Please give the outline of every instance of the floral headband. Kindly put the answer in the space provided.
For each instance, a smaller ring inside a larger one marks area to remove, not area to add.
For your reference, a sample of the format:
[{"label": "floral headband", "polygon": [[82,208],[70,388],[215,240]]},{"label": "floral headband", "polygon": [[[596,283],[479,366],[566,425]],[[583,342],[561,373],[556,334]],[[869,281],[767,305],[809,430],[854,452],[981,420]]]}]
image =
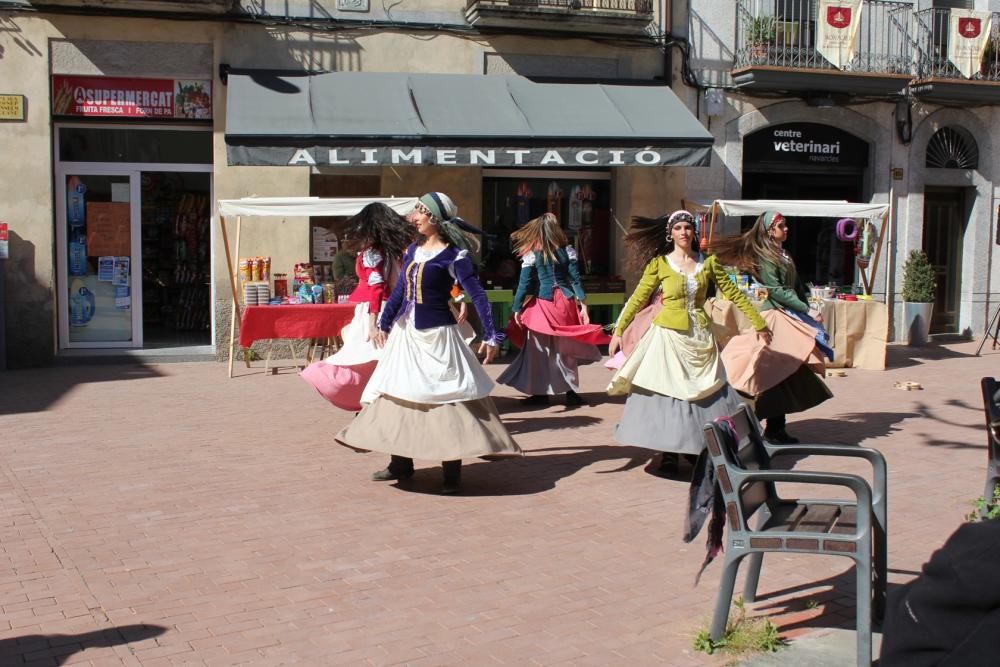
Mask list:
[{"label": "floral headband", "polygon": [[699,226],[693,214],[685,210],[677,210],[668,217],[667,224],[667,234],[669,235],[675,225],[682,222],[687,222],[691,224],[694,230],[695,236],[699,235]]}]

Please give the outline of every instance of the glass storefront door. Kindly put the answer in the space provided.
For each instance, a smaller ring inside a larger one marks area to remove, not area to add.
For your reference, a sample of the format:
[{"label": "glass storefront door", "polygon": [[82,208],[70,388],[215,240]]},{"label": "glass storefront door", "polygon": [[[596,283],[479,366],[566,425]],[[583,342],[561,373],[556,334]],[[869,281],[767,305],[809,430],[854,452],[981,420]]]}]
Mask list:
[{"label": "glass storefront door", "polygon": [[137,306],[141,298],[141,282],[133,279],[138,274],[139,240],[134,232],[137,225],[139,209],[139,172],[109,172],[82,170],[57,174],[57,253],[60,299],[59,318],[62,347],[138,347],[143,344]]}]

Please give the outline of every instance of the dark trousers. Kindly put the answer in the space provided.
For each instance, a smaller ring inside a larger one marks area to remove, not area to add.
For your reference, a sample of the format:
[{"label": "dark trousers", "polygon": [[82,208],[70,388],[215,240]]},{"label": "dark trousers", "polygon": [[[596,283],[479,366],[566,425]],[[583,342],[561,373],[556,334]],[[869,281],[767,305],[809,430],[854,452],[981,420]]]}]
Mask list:
[{"label": "dark trousers", "polygon": [[[414,468],[412,459],[407,457],[392,455],[388,468],[391,472],[397,475],[407,475],[412,474]],[[461,469],[461,460],[442,461],[443,475],[446,480],[457,480],[460,475]]]}]

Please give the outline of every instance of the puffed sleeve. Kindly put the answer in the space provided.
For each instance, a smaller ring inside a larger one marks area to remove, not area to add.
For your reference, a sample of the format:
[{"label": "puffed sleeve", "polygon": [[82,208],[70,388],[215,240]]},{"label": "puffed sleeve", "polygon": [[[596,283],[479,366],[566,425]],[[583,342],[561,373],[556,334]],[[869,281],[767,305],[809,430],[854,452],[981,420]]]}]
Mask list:
[{"label": "puffed sleeve", "polygon": [[367,281],[369,287],[368,300],[370,313],[377,313],[385,296],[385,261],[383,255],[378,251],[372,248],[367,248],[361,256],[362,265],[369,270]]}]

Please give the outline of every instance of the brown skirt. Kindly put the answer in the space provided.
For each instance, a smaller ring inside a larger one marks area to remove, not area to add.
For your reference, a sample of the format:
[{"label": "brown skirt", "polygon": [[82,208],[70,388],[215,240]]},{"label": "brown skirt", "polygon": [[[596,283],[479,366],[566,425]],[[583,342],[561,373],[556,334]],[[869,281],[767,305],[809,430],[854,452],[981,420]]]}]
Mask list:
[{"label": "brown skirt", "polygon": [[503,425],[492,398],[441,404],[414,403],[386,395],[381,395],[363,409],[352,422],[334,437],[338,443],[356,450],[380,452],[422,460],[443,461],[480,457],[501,458],[523,455],[521,450]]}]

